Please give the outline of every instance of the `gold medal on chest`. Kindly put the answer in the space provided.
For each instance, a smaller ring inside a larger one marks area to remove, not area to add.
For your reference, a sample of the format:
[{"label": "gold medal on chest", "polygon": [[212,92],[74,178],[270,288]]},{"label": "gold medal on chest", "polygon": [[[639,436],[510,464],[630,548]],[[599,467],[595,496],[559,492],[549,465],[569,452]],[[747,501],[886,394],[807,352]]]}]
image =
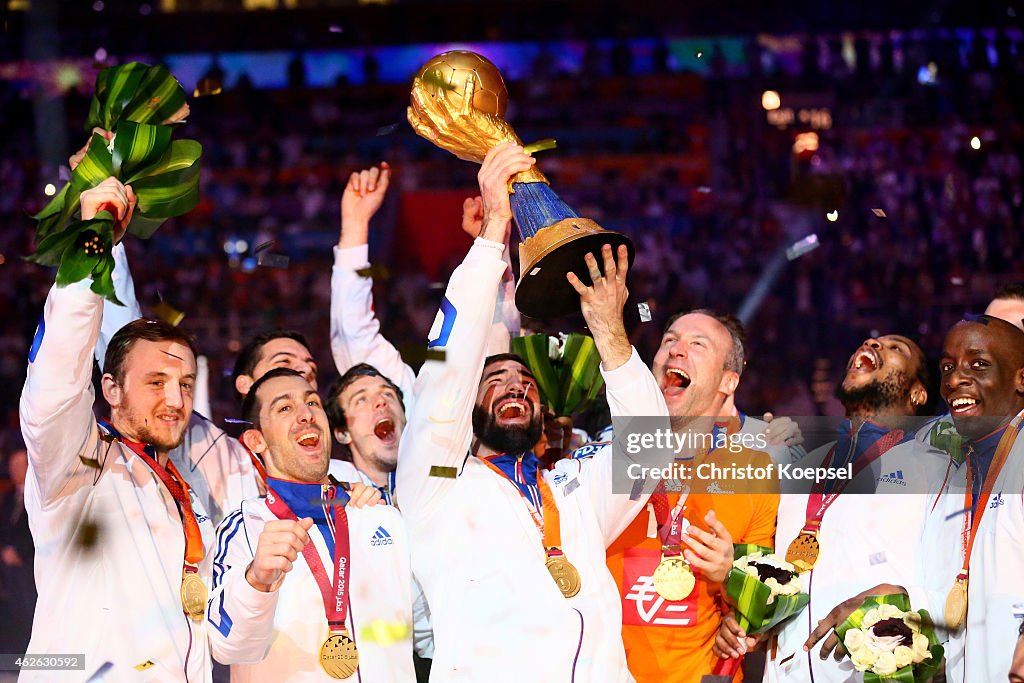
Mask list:
[{"label": "gold medal on chest", "polygon": [[554,555],[547,558],[545,565],[564,597],[569,598],[573,597],[579,593],[581,586],[581,579],[578,570],[566,559],[564,555]]},{"label": "gold medal on chest", "polygon": [[357,671],[359,664],[359,655],[355,644],[345,631],[331,632],[320,648],[319,657],[320,665],[329,676],[335,679],[348,679]]},{"label": "gold medal on chest", "polygon": [[805,531],[801,531],[799,535],[792,541],[788,547],[786,555],[786,561],[792,564],[801,572],[808,571],[813,568],[816,563],[820,553],[820,547],[815,533]]},{"label": "gold medal on chest", "polygon": [[206,586],[197,573],[187,572],[183,576],[180,591],[180,597],[183,609],[187,616],[195,621],[202,621],[205,616],[208,594]]},{"label": "gold medal on chest", "polygon": [[652,577],[653,585],[658,595],[666,600],[673,601],[683,600],[691,594],[696,584],[696,579],[688,563],[680,556],[667,557],[663,556]]}]

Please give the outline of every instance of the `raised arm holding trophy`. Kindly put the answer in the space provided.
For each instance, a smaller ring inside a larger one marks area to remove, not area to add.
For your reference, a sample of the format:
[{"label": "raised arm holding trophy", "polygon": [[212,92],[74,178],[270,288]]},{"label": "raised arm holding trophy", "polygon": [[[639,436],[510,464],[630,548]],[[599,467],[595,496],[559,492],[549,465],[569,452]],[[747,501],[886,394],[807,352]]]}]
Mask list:
[{"label": "raised arm holding trophy", "polygon": [[[614,253],[621,244],[627,245],[630,263],[634,256],[634,246],[627,237],[604,229],[592,220],[582,217],[559,198],[538,168],[533,168],[512,177],[509,186],[513,213],[520,232],[520,278],[516,292],[516,305],[524,315],[539,318],[558,316],[579,310],[579,296],[566,279],[565,274],[573,271],[585,285],[592,284],[583,256],[588,252],[599,253],[603,244],[611,244]],[[481,163],[489,150],[502,142],[522,142],[504,118],[508,97],[503,78],[495,65],[481,55],[466,51],[450,51],[434,57],[423,66],[413,81],[408,119],[418,134],[462,159]]]}]

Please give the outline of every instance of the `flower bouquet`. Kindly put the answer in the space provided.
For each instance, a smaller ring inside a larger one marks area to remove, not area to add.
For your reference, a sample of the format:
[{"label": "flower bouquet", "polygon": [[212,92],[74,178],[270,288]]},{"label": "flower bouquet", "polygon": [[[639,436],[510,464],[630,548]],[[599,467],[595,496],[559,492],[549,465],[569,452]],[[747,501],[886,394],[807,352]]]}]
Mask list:
[{"label": "flower bouquet", "polygon": [[[767,631],[802,611],[809,601],[809,596],[802,591],[802,583],[796,568],[771,549],[751,544],[739,544],[734,547],[735,559],[727,580],[726,592],[734,604],[738,625],[748,634],[755,634]],[[711,675],[731,679],[740,663],[740,659],[719,659]]]},{"label": "flower bouquet", "polygon": [[927,610],[910,611],[909,598],[901,594],[868,597],[860,607],[842,624],[836,628],[836,633],[856,669],[864,673],[864,683],[874,683],[882,681],[898,681],[902,683],[923,683],[931,678],[937,670],[944,652],[936,637]]},{"label": "flower bouquet", "polygon": [[33,217],[37,222],[37,248],[28,261],[58,267],[56,282],[59,287],[92,277],[92,290],[117,304],[112,278],[114,263],[112,256],[114,217],[109,211],[101,211],[91,220],[75,219],[82,192],[94,187],[111,175],[133,188],[138,204],[126,232],[148,239],[167,218],[184,214],[198,204],[200,144],[193,140],[171,140],[174,124],[180,123],[188,114],[184,89],[165,68],[133,62],[103,70],[98,75],[87,124],[88,131],[97,128],[113,133],[109,143],[103,135],[94,132],[84,157],[72,171],[70,180],[42,211]]},{"label": "flower bouquet", "polygon": [[511,351],[522,357],[536,378],[540,400],[558,417],[569,416],[584,409],[595,399],[604,383],[600,371],[600,356],[591,337],[576,333],[553,336],[541,334],[512,338]]}]

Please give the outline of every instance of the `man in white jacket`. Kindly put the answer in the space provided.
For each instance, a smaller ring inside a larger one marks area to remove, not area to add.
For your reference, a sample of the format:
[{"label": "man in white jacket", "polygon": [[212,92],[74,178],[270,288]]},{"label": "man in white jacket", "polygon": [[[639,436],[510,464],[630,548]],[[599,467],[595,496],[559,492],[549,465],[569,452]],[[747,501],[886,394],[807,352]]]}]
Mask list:
[{"label": "man in white jacket", "polygon": [[[272,369],[256,381],[246,395],[243,412],[252,427],[241,436],[249,448],[263,457],[267,467],[268,496],[247,501],[224,520],[217,532],[217,552],[214,562],[214,589],[209,604],[211,648],[219,662],[232,664],[232,681],[321,681],[358,676],[362,681],[414,681],[410,628],[413,621],[412,581],[405,528],[397,510],[384,504],[354,508],[345,490],[327,483],[331,441],[327,418],[315,389],[292,369]],[[374,488],[355,483],[351,494],[364,503],[368,496],[379,498]]]},{"label": "man in white jacket", "polygon": [[[525,365],[513,356],[500,356],[485,365],[485,345],[499,282],[508,265],[500,258],[511,214],[506,186],[509,177],[530,167],[534,161],[520,147],[506,142],[489,151],[479,174],[484,208],[483,232],[450,282],[429,340],[430,347],[445,350],[445,361],[427,360],[416,381],[416,405],[399,449],[398,493],[412,542],[413,567],[427,597],[434,627],[435,652],[431,681],[630,681],[620,635],[621,612],[615,584],[605,565],[605,548],[646,504],[646,496],[613,495],[610,448],[587,461],[562,461],[554,472],[539,471],[528,452],[539,436],[540,408],[536,388]],[[592,255],[587,261],[595,286],[587,287],[570,277],[581,297],[583,311],[600,352],[612,415],[664,416],[668,428],[667,410],[656,382],[629,344],[622,323],[622,308],[626,300],[624,249],[616,262],[606,246],[603,275]]]},{"label": "man in white jacket", "polygon": [[1024,331],[1001,319],[985,315],[956,324],[947,335],[940,362],[940,390],[959,435],[964,439],[966,461],[959,465],[951,460],[940,493],[928,508],[923,545],[930,550],[923,563],[924,589],[918,593],[938,624],[948,630],[950,638],[946,644],[946,680],[956,683],[1007,680],[1016,639],[1018,613],[1024,603],[1024,500],[1024,439],[1021,435],[1024,409]]},{"label": "man in white jacket", "polygon": [[[167,454],[181,442],[192,411],[192,393],[196,370],[195,351],[185,333],[160,322],[139,320],[116,333],[107,348],[102,390],[111,410],[110,423],[98,423],[93,414],[92,359],[102,320],[102,298],[90,290],[88,280],[51,289],[29,357],[30,363],[20,406],[21,427],[30,459],[24,500],[36,546],[35,567],[39,593],[29,651],[37,653],[84,653],[85,678],[103,668],[116,680],[169,680],[209,681],[211,669],[202,607],[213,529],[202,499],[194,495]],[[91,220],[105,204],[115,217],[115,234],[122,234],[134,206],[134,194],[117,180],[112,177],[81,195],[81,218]],[[58,672],[25,671],[22,680],[56,679]],[[82,671],[63,674],[82,681]]]},{"label": "man in white jacket", "polygon": [[[840,661],[819,657],[819,651],[802,651],[813,628],[839,604],[860,593],[895,592],[914,583],[915,563],[921,551],[919,543],[927,503],[931,502],[929,481],[944,474],[946,461],[938,451],[925,452],[913,438],[936,390],[924,351],[913,341],[900,335],[885,335],[866,339],[850,357],[844,378],[835,392],[845,408],[847,418],[839,426],[839,439],[812,452],[804,464],[829,467],[852,463],[855,476],[851,482],[838,482],[826,493],[797,492],[782,496],[778,516],[777,551],[785,555],[789,546],[798,539],[812,536],[820,550],[812,568],[799,574],[805,591],[811,596],[809,605],[780,629],[768,668],[767,681],[794,682],[813,679],[822,683],[854,683],[864,679],[847,657]],[[730,619],[723,631],[737,632],[735,620]]]}]

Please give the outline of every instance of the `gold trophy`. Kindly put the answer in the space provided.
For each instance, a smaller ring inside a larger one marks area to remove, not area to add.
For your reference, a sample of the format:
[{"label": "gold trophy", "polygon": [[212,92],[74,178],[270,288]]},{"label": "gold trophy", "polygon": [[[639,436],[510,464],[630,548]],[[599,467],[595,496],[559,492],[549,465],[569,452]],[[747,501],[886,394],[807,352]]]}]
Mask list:
[{"label": "gold trophy", "polygon": [[[509,184],[511,206],[520,235],[520,277],[516,292],[516,306],[525,315],[536,318],[555,317],[579,310],[579,297],[566,278],[566,273],[573,272],[586,284],[592,284],[583,256],[589,251],[599,259],[602,246],[609,243],[615,251],[621,243],[627,245],[630,264],[635,250],[631,240],[623,235],[606,230],[592,220],[581,217],[555,194],[544,175],[535,167],[512,177]],[[523,143],[503,117],[507,108],[508,94],[503,78],[493,63],[479,54],[467,51],[449,51],[436,56],[425,63],[413,81],[408,118],[416,133],[462,159],[481,163],[489,150],[502,142]]]}]

